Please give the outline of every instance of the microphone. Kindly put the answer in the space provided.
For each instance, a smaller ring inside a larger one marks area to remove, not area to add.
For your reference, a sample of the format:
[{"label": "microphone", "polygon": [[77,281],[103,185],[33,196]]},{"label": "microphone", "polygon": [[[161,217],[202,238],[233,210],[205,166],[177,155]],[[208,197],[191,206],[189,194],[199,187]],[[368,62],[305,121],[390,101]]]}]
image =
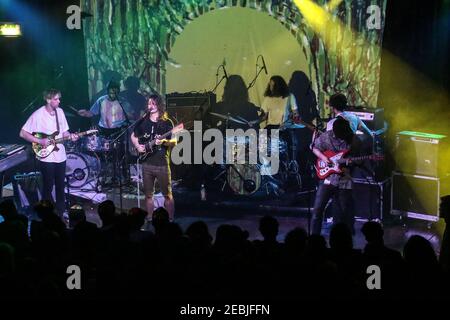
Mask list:
[{"label": "microphone", "polygon": [[263,56],[261,55],[260,54],[263,64],[263,68],[265,72],[266,75],[268,75],[266,64]]},{"label": "microphone", "polygon": [[150,110],[146,109],[148,110],[142,115],[140,119],[141,119],[141,120],[146,118],[150,113]]},{"label": "microphone", "polygon": [[228,80],[228,76],[226,71],[225,66],[223,63],[221,66],[223,70],[225,78]]}]

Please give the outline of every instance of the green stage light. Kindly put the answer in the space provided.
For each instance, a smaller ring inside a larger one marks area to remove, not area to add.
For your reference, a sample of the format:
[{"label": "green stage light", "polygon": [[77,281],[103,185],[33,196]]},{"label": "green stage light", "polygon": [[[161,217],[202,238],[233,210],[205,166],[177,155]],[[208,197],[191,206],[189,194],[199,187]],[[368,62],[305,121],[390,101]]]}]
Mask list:
[{"label": "green stage light", "polygon": [[6,37],[18,37],[22,35],[21,28],[21,26],[20,25],[16,23],[7,22],[5,23],[0,23],[0,35]]}]

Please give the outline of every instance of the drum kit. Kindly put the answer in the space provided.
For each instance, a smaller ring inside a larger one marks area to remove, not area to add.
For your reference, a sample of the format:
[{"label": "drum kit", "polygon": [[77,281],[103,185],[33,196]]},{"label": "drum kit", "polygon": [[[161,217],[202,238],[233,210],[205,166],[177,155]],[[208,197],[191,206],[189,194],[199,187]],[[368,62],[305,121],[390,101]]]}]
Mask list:
[{"label": "drum kit", "polygon": [[[230,122],[248,127],[254,127],[259,136],[255,138],[258,143],[259,150],[263,149],[265,152],[259,154],[257,163],[250,163],[250,138],[247,136],[240,137],[224,138],[225,151],[230,149],[232,160],[243,159],[245,163],[239,162],[228,163],[225,165],[218,165],[216,169],[219,171],[213,179],[213,182],[221,181],[222,185],[221,190],[224,191],[226,185],[234,194],[246,196],[254,194],[260,191],[265,191],[268,195],[271,191],[277,196],[282,194],[290,176],[294,173],[299,188],[301,188],[301,178],[298,171],[292,172],[293,164],[297,163],[290,147],[284,138],[267,135],[259,135],[258,128],[261,120],[248,121],[238,116],[233,116],[210,112],[211,115],[225,121],[225,126],[227,129]],[[278,154],[279,165],[279,169],[277,173],[272,173],[272,165],[269,156]]]},{"label": "drum kit", "polygon": [[[66,172],[67,184],[70,189],[91,190],[98,191],[103,188],[108,186],[108,178],[111,178],[110,184],[114,182],[122,172],[117,167],[117,163],[123,160],[125,152],[125,144],[121,141],[115,141],[112,137],[108,137],[99,135],[93,135],[84,137],[75,142],[70,141],[65,144],[67,153]],[[129,150],[127,155],[131,156],[136,155],[134,150]]]},{"label": "drum kit", "polygon": [[[207,176],[213,179],[209,182],[221,187],[222,192],[227,185],[230,191],[237,195],[251,195],[264,190],[268,195],[271,191],[276,195],[282,195],[290,177],[294,176],[299,188],[301,188],[301,180],[296,159],[293,155],[292,149],[281,133],[279,137],[264,136],[260,135],[256,137],[259,148],[266,150],[262,155],[258,154],[258,163],[250,162],[250,137],[233,137],[233,140],[225,138],[224,143],[225,150],[230,150],[232,159],[243,159],[243,161],[231,162],[224,161],[223,165],[214,165],[213,174]],[[129,139],[129,135],[123,135],[121,141],[117,143],[111,136],[93,135],[80,139],[76,142],[69,141],[66,145],[67,155],[66,174],[68,187],[72,189],[100,191],[109,185],[108,178],[114,178],[126,176],[125,172],[118,167],[117,163],[125,159],[123,168],[128,168],[127,159],[135,158],[137,154],[131,143],[124,143],[124,139]],[[258,129],[260,120],[249,121],[238,116],[233,116],[210,112],[211,115],[225,121],[226,129],[231,122],[237,124]],[[279,169],[277,173],[272,173],[272,164],[269,157],[275,153],[279,158]],[[128,172],[131,180],[133,176]],[[125,146],[129,146],[128,151]]]}]

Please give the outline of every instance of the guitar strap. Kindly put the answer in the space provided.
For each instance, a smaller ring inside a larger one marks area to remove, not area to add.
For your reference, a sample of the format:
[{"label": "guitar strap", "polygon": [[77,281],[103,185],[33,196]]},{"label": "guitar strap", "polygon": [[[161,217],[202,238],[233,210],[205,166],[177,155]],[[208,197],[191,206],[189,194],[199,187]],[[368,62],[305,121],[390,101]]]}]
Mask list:
[{"label": "guitar strap", "polygon": [[57,130],[57,134],[55,135],[59,135],[60,127],[59,125],[58,112],[56,108],[55,113],[55,117]]},{"label": "guitar strap", "polygon": [[[58,116],[58,111],[56,108],[55,112],[55,116],[57,131],[55,138],[59,135],[60,131],[59,121]],[[56,151],[60,150],[59,149],[55,143],[55,147],[54,150]]]}]

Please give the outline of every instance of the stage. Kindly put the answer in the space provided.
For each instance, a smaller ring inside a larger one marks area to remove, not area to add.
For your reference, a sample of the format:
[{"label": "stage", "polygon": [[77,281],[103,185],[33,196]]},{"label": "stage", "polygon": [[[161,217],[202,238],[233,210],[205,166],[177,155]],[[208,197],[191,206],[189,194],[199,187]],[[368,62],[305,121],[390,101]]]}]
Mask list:
[{"label": "stage", "polygon": [[[307,199],[304,194],[299,196],[295,193],[291,193],[282,198],[276,199],[267,199],[263,201],[253,198],[232,197],[225,200],[219,200],[220,193],[208,195],[209,200],[200,202],[200,192],[178,188],[174,188],[175,208],[175,222],[185,231],[189,225],[198,220],[202,220],[208,225],[211,236],[215,238],[216,229],[221,225],[226,224],[236,225],[249,233],[248,240],[262,239],[259,229],[259,219],[266,215],[271,215],[279,221],[279,233],[276,240],[283,242],[287,233],[297,227],[308,229],[308,208],[304,206]],[[413,235],[420,235],[429,240],[437,254],[439,254],[444,226],[444,222],[430,223],[426,221],[413,219],[403,219],[398,216],[390,215],[384,217],[383,221],[377,220],[383,224],[385,245],[390,248],[401,251],[409,237]],[[72,203],[81,204],[86,212],[87,220],[96,224],[101,228],[101,222],[97,213],[97,205],[88,200],[71,196]],[[353,238],[354,248],[363,249],[366,243],[360,229],[367,219],[356,217],[355,226],[355,234]],[[137,197],[129,194],[123,194],[122,206],[124,212],[138,205]],[[118,213],[120,210],[120,198],[119,189],[106,193],[106,198],[115,202]],[[333,219],[329,218],[323,223],[323,236],[328,240]],[[162,195],[155,194],[155,204],[164,202]],[[140,206],[145,209],[145,204],[141,195]],[[148,230],[153,231],[153,227],[149,226]]]}]

